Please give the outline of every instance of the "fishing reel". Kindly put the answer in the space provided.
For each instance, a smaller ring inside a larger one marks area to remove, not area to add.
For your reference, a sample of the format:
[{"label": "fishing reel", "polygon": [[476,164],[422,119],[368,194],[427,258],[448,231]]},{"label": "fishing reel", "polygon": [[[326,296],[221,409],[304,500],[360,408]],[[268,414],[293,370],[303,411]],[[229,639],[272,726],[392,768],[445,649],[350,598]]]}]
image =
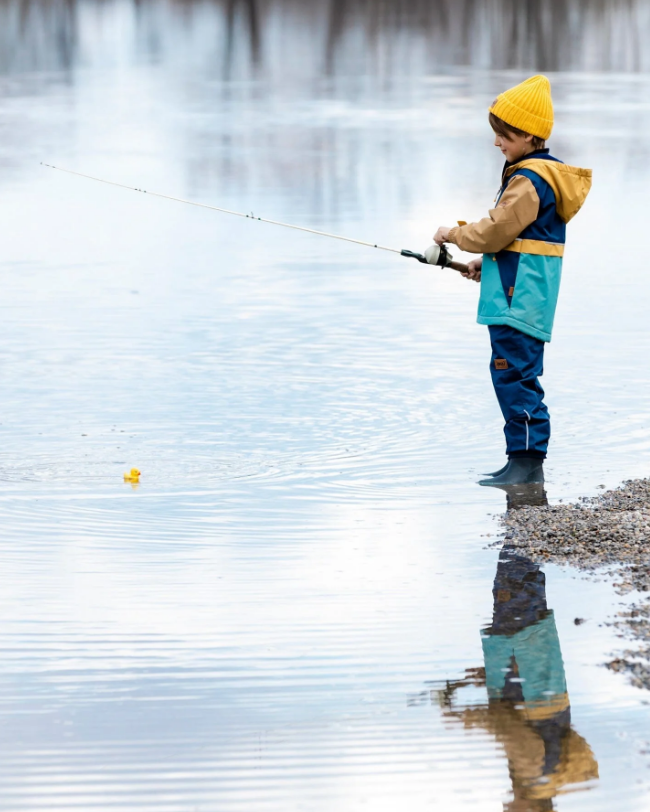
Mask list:
[{"label": "fishing reel", "polygon": [[402,256],[414,258],[420,262],[426,264],[436,265],[442,267],[449,267],[453,261],[453,257],[447,248],[443,245],[432,244],[423,254],[410,251],[405,249],[400,252]]},{"label": "fishing reel", "polygon": [[453,261],[453,257],[449,251],[444,245],[440,246],[434,243],[422,254],[404,249],[400,252],[402,256],[414,258],[420,262],[426,264],[435,265],[441,267],[450,268],[464,274],[468,273],[469,269],[465,264]]}]

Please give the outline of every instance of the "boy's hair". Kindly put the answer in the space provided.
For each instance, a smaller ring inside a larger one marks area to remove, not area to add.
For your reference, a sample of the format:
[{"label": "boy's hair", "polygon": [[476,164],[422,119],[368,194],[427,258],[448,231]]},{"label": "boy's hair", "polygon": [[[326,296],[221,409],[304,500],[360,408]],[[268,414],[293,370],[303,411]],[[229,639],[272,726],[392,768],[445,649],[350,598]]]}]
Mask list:
[{"label": "boy's hair", "polygon": [[[511,135],[525,136],[530,134],[507,123],[497,116],[490,112],[489,115],[489,122],[494,132],[499,135],[511,141]],[[533,136],[532,145],[535,149],[541,149],[545,148],[545,140],[537,136]]]}]

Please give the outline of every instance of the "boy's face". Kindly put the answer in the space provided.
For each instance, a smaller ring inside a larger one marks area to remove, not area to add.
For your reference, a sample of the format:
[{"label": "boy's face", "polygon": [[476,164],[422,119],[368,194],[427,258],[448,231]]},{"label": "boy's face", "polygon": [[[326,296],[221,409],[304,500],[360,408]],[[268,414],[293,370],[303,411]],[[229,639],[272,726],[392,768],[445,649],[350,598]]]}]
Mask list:
[{"label": "boy's face", "polygon": [[509,163],[516,162],[526,155],[533,151],[532,141],[534,136],[530,135],[520,135],[513,133],[506,137],[499,134],[495,133],[494,145],[499,148]]}]

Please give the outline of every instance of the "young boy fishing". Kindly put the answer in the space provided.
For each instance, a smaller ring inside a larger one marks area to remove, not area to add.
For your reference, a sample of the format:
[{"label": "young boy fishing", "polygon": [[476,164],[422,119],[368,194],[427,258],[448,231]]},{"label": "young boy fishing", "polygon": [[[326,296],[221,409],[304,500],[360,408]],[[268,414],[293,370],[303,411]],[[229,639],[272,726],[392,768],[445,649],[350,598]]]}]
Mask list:
[{"label": "young boy fishing", "polygon": [[591,170],[569,166],[550,155],[545,143],[551,134],[554,119],[550,82],[545,76],[536,75],[499,95],[489,110],[489,122],[495,134],[494,144],[505,156],[502,184],[493,207],[485,218],[475,223],[439,228],[434,237],[436,244],[454,243],[463,251],[483,254],[482,258],[471,261],[464,276],[481,283],[477,322],[488,326],[492,350],[490,369],[495,392],[505,421],[507,464],[478,483],[482,485],[503,485],[544,482],[543,466],[550,436],[550,420],[539,378],[543,372],[544,344],[550,341],[560,284],[566,225],[580,209],[591,187]]}]

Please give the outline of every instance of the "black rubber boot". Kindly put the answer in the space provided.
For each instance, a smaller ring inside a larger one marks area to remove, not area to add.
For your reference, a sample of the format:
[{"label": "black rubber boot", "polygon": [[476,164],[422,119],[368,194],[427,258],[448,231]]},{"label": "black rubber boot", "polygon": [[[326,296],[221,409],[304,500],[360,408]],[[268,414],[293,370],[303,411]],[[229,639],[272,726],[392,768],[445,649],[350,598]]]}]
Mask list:
[{"label": "black rubber boot", "polygon": [[496,477],[499,476],[504,473],[508,468],[510,464],[510,460],[508,459],[506,463],[503,467],[496,471],[488,473],[485,473],[484,476]]},{"label": "black rubber boot", "polygon": [[544,483],[543,463],[542,459],[535,457],[512,457],[505,471],[497,476],[487,479],[479,481],[479,485],[488,486],[511,485],[521,484]]}]

